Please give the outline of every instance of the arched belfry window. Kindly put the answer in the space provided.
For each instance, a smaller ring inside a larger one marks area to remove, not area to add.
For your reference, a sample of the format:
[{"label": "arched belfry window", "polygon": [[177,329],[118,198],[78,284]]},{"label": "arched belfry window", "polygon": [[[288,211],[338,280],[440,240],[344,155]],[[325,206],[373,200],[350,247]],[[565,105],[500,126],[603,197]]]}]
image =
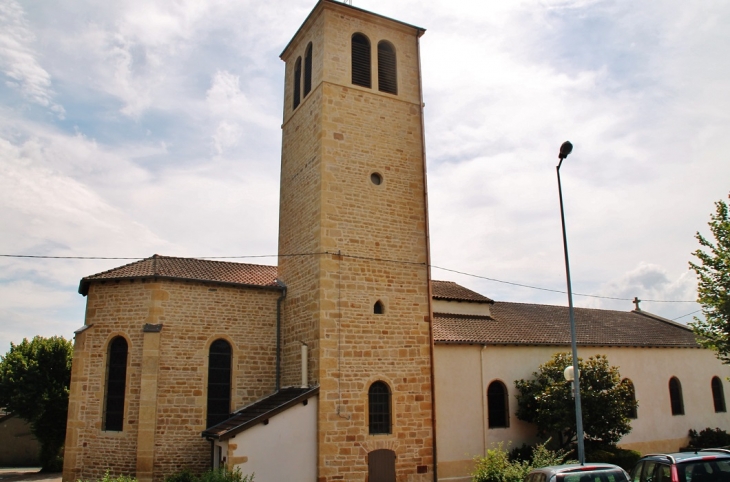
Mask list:
[{"label": "arched belfry window", "polygon": [[508,397],[506,386],[500,381],[493,381],[488,387],[487,393],[488,409],[488,428],[505,428],[509,426]]},{"label": "arched belfry window", "polygon": [[296,61],[294,71],[294,80],[293,103],[293,109],[296,109],[300,103],[301,83],[301,56]]},{"label": "arched belfry window", "polygon": [[391,433],[391,395],[390,390],[387,384],[381,381],[376,381],[370,386],[368,394],[369,422],[369,434],[387,434]]},{"label": "arched belfry window", "polygon": [[681,385],[680,381],[676,377],[672,377],[669,382],[670,399],[671,405],[671,409],[672,415],[684,415],[683,399]]},{"label": "arched belfry window", "polygon": [[304,64],[304,86],[303,97],[307,96],[311,90],[312,86],[312,43],[310,42],[306,48]]},{"label": "arched belfry window", "polygon": [[379,300],[374,304],[373,313],[376,314],[384,314],[384,307],[383,303]]},{"label": "arched belfry window", "polygon": [[103,430],[110,431],[123,431],[124,408],[126,385],[126,373],[128,353],[128,344],[125,338],[121,336],[114,337],[109,345],[107,366],[106,389],[104,408],[103,425]]},{"label": "arched belfry window", "polygon": [[633,419],[637,419],[638,417],[636,401],[635,388],[633,383],[630,379],[626,378],[621,381],[622,385],[623,384],[627,387],[631,398],[632,406],[628,414],[627,413],[628,418]]},{"label": "arched belfry window", "polygon": [[389,42],[381,40],[378,44],[378,90],[386,93],[397,94],[397,79],[396,56],[395,47]]},{"label": "arched belfry window", "polygon": [[210,427],[227,419],[230,414],[231,388],[231,370],[232,352],[231,345],[226,341],[222,339],[217,339],[211,345],[209,351],[208,381],[207,392],[207,417],[206,426]]},{"label": "arched belfry window", "polygon": [[371,87],[371,51],[370,42],[366,36],[360,33],[357,33],[352,36],[351,43],[352,67],[352,83],[358,85],[369,88]]},{"label": "arched belfry window", "polygon": [[716,376],[712,378],[711,385],[714,408],[716,413],[722,412],[726,412],[726,406],[725,402],[724,391],[721,379]]}]

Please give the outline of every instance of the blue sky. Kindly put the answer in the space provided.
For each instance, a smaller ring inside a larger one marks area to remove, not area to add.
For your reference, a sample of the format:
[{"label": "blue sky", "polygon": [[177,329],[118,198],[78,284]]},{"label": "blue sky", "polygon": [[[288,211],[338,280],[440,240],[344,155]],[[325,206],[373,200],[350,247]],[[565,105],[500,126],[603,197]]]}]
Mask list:
[{"label": "blue sky", "polygon": [[[617,298],[678,301],[695,299],[696,282],[687,264],[697,246],[695,231],[705,232],[714,201],[727,198],[730,187],[730,98],[729,91],[730,4],[724,2],[545,0],[486,2],[354,0],[354,5],[428,29],[421,39],[433,265],[484,277],[561,291],[565,285],[555,167],[559,145],[568,138],[576,147],[562,169],[574,292]],[[286,2],[121,0],[113,3],[0,0],[0,255],[146,257],[155,253],[172,256],[250,256],[276,254],[281,123],[284,66],[277,56],[314,5],[314,0]],[[58,335],[69,338],[83,323],[84,299],[76,292],[80,278],[128,262],[123,260],[61,260],[2,257],[0,261],[0,353],[24,337]],[[564,294],[518,287],[434,268],[433,278],[454,280],[499,301],[568,304]],[[699,309],[697,304],[644,302],[643,308],[672,319]],[[629,311],[630,301],[577,296],[576,305]],[[276,258],[255,258],[250,261],[273,264]]]}]

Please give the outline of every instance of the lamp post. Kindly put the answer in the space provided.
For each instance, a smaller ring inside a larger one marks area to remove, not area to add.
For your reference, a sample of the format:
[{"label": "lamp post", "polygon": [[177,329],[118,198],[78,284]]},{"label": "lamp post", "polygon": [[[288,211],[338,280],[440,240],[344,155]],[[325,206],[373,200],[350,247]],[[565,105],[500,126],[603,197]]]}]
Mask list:
[{"label": "lamp post", "polygon": [[568,140],[560,146],[559,158],[560,162],[556,167],[558,182],[560,205],[562,228],[564,251],[569,307],[569,312],[571,339],[572,356],[574,380],[574,394],[576,418],[576,431],[578,454],[578,458],[581,465],[585,463],[582,416],[580,392],[580,375],[578,367],[577,342],[572,293],[565,221],[560,174],[560,168],[564,159],[571,153],[573,146]]}]

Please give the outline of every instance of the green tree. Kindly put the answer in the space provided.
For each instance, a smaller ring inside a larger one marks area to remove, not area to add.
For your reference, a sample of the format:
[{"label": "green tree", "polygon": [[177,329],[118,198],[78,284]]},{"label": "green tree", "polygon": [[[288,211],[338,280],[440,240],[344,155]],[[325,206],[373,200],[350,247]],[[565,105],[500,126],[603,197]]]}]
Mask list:
[{"label": "green tree", "polygon": [[703,346],[716,351],[717,357],[725,364],[730,364],[730,222],[728,205],[721,200],[716,203],[716,211],[708,224],[715,239],[716,245],[709,241],[698,232],[696,236],[701,246],[709,251],[698,249],[692,254],[699,260],[701,264],[690,263],[690,269],[694,270],[698,278],[698,303],[702,305],[703,321],[696,317],[694,323],[690,324],[698,337],[698,342]]},{"label": "green tree", "polygon": [[73,348],[72,343],[61,337],[46,338],[37,336],[30,342],[25,338],[18,346],[12,343],[9,351],[4,357],[0,357],[0,406],[30,422],[32,432],[41,445],[40,459],[44,470],[51,471],[60,470],[62,461],[60,455],[65,439],[71,366]]},{"label": "green tree", "polygon": [[[618,368],[610,365],[607,358],[602,355],[597,355],[585,361],[579,358],[580,383],[584,433],[586,441],[598,445],[614,445],[631,430],[629,415],[637,406],[630,384],[622,382]],[[572,356],[568,353],[558,353],[549,361],[539,367],[538,371],[533,373],[533,379],[514,381],[519,392],[517,416],[520,420],[535,424],[538,430],[538,435],[544,438],[552,437],[562,450],[576,441],[575,405],[573,401],[571,384],[564,379],[563,370],[572,363]]]}]

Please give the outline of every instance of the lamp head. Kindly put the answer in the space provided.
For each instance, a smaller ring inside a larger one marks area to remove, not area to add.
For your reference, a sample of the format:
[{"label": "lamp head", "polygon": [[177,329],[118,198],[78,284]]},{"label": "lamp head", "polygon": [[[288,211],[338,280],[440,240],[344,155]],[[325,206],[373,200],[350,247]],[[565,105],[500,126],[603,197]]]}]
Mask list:
[{"label": "lamp head", "polygon": [[573,365],[570,365],[565,368],[564,373],[563,373],[566,380],[566,381],[573,382],[575,379],[574,369]]},{"label": "lamp head", "polygon": [[569,141],[565,141],[560,147],[559,158],[561,161],[566,158],[572,152],[573,146]]}]

